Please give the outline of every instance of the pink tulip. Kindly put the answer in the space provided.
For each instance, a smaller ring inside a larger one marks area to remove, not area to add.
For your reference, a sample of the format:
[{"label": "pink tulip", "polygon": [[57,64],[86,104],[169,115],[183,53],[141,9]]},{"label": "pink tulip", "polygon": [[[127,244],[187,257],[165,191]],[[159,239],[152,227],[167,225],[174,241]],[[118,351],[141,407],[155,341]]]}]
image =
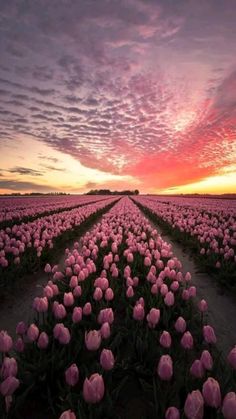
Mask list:
[{"label": "pink tulip", "polygon": [[236,346],[229,352],[231,353],[229,353],[227,358],[229,363],[230,363],[231,367],[236,370]]},{"label": "pink tulip", "polygon": [[187,418],[190,419],[203,419],[204,411],[204,400],[200,391],[199,390],[195,390],[188,394],[188,395],[185,402],[184,408],[184,412]]},{"label": "pink tulip", "polygon": [[9,396],[11,396],[16,390],[19,386],[20,385],[20,381],[16,378],[13,376],[8,376],[0,385],[0,392],[4,397]]},{"label": "pink tulip", "polygon": [[231,392],[227,393],[223,401],[222,412],[224,416],[225,419],[235,419],[236,417],[236,393],[234,392]]},{"label": "pink tulip", "polygon": [[166,348],[170,348],[172,341],[171,336],[168,331],[163,331],[160,337],[160,342],[161,346],[165,347]]},{"label": "pink tulip", "polygon": [[84,305],[83,310],[83,314],[86,316],[91,315],[92,311],[92,307],[90,302],[88,302]]},{"label": "pink tulip", "polygon": [[180,419],[180,415],[179,410],[175,407],[170,407],[166,410],[165,415],[165,419]]},{"label": "pink tulip", "polygon": [[134,259],[134,258],[132,253],[128,253],[127,258],[128,263],[132,263]]},{"label": "pink tulip", "polygon": [[92,330],[88,332],[85,332],[85,344],[88,350],[93,351],[95,351],[100,347],[101,343],[101,332],[96,330]]},{"label": "pink tulip", "polygon": [[144,265],[147,267],[151,266],[151,261],[150,257],[146,256],[144,260]]},{"label": "pink tulip", "polygon": [[78,277],[74,275],[73,275],[70,280],[70,284],[69,282],[70,288],[76,288],[74,287],[78,286]]},{"label": "pink tulip", "polygon": [[174,305],[175,299],[174,295],[172,291],[169,291],[165,296],[164,301],[167,306],[169,306],[169,307]]},{"label": "pink tulip", "polygon": [[65,372],[65,377],[66,383],[70,386],[74,386],[78,383],[79,379],[79,371],[77,366],[74,362]]},{"label": "pink tulip", "polygon": [[211,370],[213,366],[213,360],[211,354],[208,352],[210,351],[204,350],[201,355],[200,359],[202,363],[202,364],[206,370]]},{"label": "pink tulip", "polygon": [[94,292],[93,294],[93,298],[95,301],[99,301],[101,300],[103,296],[103,292],[101,288],[100,287],[96,287]]},{"label": "pink tulip", "polygon": [[196,297],[196,287],[195,286],[191,286],[189,289],[189,296],[193,298]]},{"label": "pink tulip", "polygon": [[1,331],[0,334],[0,352],[1,352],[5,353],[10,351],[13,345],[13,342],[11,336],[10,337],[6,331]]},{"label": "pink tulip", "polygon": [[82,295],[82,291],[81,286],[77,285],[73,290],[73,296],[76,298],[80,297]]},{"label": "pink tulip", "polygon": [[214,330],[211,326],[207,325],[205,326],[203,326],[203,335],[206,342],[210,344],[215,344],[217,340],[215,334]]},{"label": "pink tulip", "polygon": [[133,287],[131,286],[129,286],[126,292],[127,299],[128,298],[132,298],[134,295]]},{"label": "pink tulip", "polygon": [[85,380],[83,386],[83,396],[86,402],[94,404],[100,402],[104,396],[105,390],[104,384],[103,377],[97,373],[91,375],[89,379],[87,377]]},{"label": "pink tulip", "polygon": [[32,342],[36,341],[39,335],[39,331],[38,327],[34,324],[31,324],[28,329],[27,332],[27,336],[30,342]]},{"label": "pink tulip", "polygon": [[82,308],[80,307],[74,307],[72,315],[72,319],[73,323],[79,323],[82,319]]},{"label": "pink tulip", "polygon": [[139,303],[135,305],[133,309],[133,316],[134,320],[141,321],[144,319],[145,315],[145,313],[144,308],[142,304]]},{"label": "pink tulip", "polygon": [[74,297],[72,293],[73,292],[67,292],[69,293],[64,293],[63,302],[65,307],[69,307],[73,305],[74,303]]},{"label": "pink tulip", "polygon": [[65,308],[63,304],[60,304],[56,301],[54,301],[53,306],[53,311],[55,318],[61,320],[66,317],[67,313]]},{"label": "pink tulip", "polygon": [[51,273],[52,269],[49,263],[48,262],[45,266],[44,271],[46,273]]},{"label": "pink tulip", "polygon": [[184,318],[182,317],[178,317],[178,318],[175,323],[175,327],[176,331],[180,333],[184,333],[186,329],[186,322]]},{"label": "pink tulip", "polygon": [[190,374],[197,378],[202,378],[204,375],[205,371],[202,363],[201,360],[196,359],[193,363],[190,369]]},{"label": "pink tulip", "polygon": [[112,324],[114,320],[114,314],[112,308],[108,308],[100,310],[98,317],[98,323],[101,324],[108,322],[110,324]]},{"label": "pink tulip", "polygon": [[66,410],[68,411],[64,411],[61,415],[59,419],[76,419],[76,417],[75,413],[70,410]]},{"label": "pink tulip", "polygon": [[114,298],[114,293],[112,289],[111,288],[107,288],[105,292],[105,300],[108,301],[112,301]]},{"label": "pink tulip", "polygon": [[18,352],[22,353],[24,350],[25,345],[23,339],[20,337],[19,337],[16,342],[15,345],[15,350]]},{"label": "pink tulip", "polygon": [[200,301],[199,300],[198,307],[201,312],[206,312],[208,310],[208,306],[206,301],[203,299]]},{"label": "pink tulip", "polygon": [[33,306],[35,310],[39,313],[43,313],[48,311],[48,300],[46,296],[41,298],[37,297],[34,300]]},{"label": "pink tulip", "polygon": [[37,344],[37,346],[41,349],[46,349],[48,346],[49,342],[49,338],[46,332],[41,332],[38,339]]},{"label": "pink tulip", "polygon": [[171,380],[173,373],[173,363],[171,357],[168,355],[162,355],[159,361],[157,371],[159,376],[162,380],[167,381]]},{"label": "pink tulip", "polygon": [[191,280],[191,276],[190,272],[187,272],[185,276],[185,281],[188,282]]},{"label": "pink tulip", "polygon": [[4,357],[2,365],[0,372],[0,376],[4,379],[5,379],[10,376],[15,376],[17,375],[18,367],[15,358]]},{"label": "pink tulip", "polygon": [[205,402],[208,406],[217,408],[220,407],[221,403],[221,393],[219,384],[214,378],[210,377],[203,384],[202,392]]},{"label": "pink tulip", "polygon": [[109,338],[111,333],[110,328],[110,324],[108,322],[104,322],[106,323],[103,323],[100,330],[101,334],[101,336],[103,339],[107,339]]},{"label": "pink tulip", "polygon": [[190,332],[188,331],[186,332],[185,332],[181,339],[181,345],[184,349],[188,349],[188,350],[193,348],[193,338]]},{"label": "pink tulip", "polygon": [[153,327],[154,328],[158,323],[160,319],[160,310],[155,308],[152,308],[148,314],[147,315],[147,319],[149,326],[149,327]]},{"label": "pink tulip", "polygon": [[56,324],[53,330],[54,338],[58,339],[58,340],[61,344],[65,345],[69,343],[71,338],[70,335],[69,329],[65,327],[62,323],[57,323],[59,324]]},{"label": "pink tulip", "polygon": [[109,371],[107,370],[111,370],[114,366],[114,362],[115,362],[113,354],[111,350],[107,349],[103,349],[100,356],[100,363],[103,369]]},{"label": "pink tulip", "polygon": [[27,328],[26,324],[22,321],[18,323],[16,327],[16,334],[23,335],[26,333],[27,329]]}]

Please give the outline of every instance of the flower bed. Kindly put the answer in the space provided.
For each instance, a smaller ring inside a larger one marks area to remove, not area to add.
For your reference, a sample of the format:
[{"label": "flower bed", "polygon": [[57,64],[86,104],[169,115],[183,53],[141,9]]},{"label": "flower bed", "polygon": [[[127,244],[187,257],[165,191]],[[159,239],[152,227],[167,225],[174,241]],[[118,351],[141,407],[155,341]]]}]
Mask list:
[{"label": "flower bed", "polygon": [[207,322],[207,304],[205,300],[200,301],[196,310],[196,288],[191,285],[191,274],[183,271],[181,264],[172,254],[171,246],[164,242],[135,205],[127,198],[123,198],[109,210],[91,232],[85,234],[82,241],[82,249],[79,254],[77,242],[72,252],[67,251],[64,270],[60,272],[48,265],[44,268],[51,277],[44,289],[42,297],[34,299],[35,321],[29,325],[20,322],[16,328],[17,337],[14,343],[15,353],[11,353],[13,341],[5,331],[0,332],[0,351],[2,355],[1,380],[0,386],[2,411],[7,410],[9,418],[33,417],[30,407],[33,399],[41,402],[44,417],[67,419],[84,418],[160,418],[175,419],[179,418],[200,419],[221,418],[232,419],[236,417],[236,388],[235,383],[236,353],[235,347],[230,353],[227,365],[222,363],[215,347],[216,341],[214,330]]}]

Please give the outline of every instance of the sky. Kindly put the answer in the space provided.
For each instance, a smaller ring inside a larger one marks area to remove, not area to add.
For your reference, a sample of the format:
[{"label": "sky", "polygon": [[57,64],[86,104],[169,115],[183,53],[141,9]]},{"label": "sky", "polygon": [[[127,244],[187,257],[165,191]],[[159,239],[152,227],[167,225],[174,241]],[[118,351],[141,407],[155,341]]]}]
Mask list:
[{"label": "sky", "polygon": [[0,0],[0,193],[65,191],[71,193],[83,193],[91,189],[107,188],[114,189],[138,189],[143,193],[236,193],[236,0]]}]

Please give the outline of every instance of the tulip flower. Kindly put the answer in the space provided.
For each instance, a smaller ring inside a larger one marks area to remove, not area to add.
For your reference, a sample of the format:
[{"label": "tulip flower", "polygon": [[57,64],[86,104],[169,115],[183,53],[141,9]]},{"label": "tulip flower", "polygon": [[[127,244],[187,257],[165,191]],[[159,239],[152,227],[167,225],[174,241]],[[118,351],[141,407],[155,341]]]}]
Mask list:
[{"label": "tulip flower", "polygon": [[190,419],[203,419],[204,411],[204,400],[200,391],[199,390],[195,390],[188,394],[184,407],[184,412],[187,418]]},{"label": "tulip flower", "polygon": [[170,407],[166,410],[165,415],[165,419],[180,419],[180,415],[179,410],[175,407]]},{"label": "tulip flower", "polygon": [[78,383],[79,379],[79,372],[78,368],[76,364],[72,364],[65,372],[65,377],[66,383],[70,386],[74,386]]},{"label": "tulip flower", "polygon": [[103,377],[97,373],[93,373],[90,377],[85,379],[83,386],[83,395],[84,399],[87,403],[91,403],[93,404],[97,403],[101,401],[103,397],[105,392],[105,388],[104,384]]},{"label": "tulip flower", "polygon": [[188,349],[188,350],[193,348],[193,338],[190,332],[188,331],[186,332],[185,332],[181,339],[181,345],[184,349]]},{"label": "tulip flower", "polygon": [[1,331],[0,334],[0,352],[4,353],[8,352],[12,349],[13,343],[11,336],[10,337],[6,331]]},{"label": "tulip flower", "polygon": [[217,340],[215,334],[214,330],[211,326],[207,325],[205,326],[203,326],[203,335],[206,342],[210,344],[215,344]]},{"label": "tulip flower", "polygon": [[230,363],[231,367],[236,370],[236,346],[229,352],[231,353],[229,353],[227,358],[229,363]]},{"label": "tulip flower", "polygon": [[208,406],[216,408],[220,407],[221,403],[221,393],[219,383],[214,378],[210,377],[205,381],[203,385],[202,392],[205,402]]},{"label": "tulip flower", "polygon": [[100,356],[100,363],[104,370],[108,370],[107,371],[112,369],[114,365],[114,361],[115,362],[113,354],[111,350],[107,349],[103,349]]},{"label": "tulip flower", "polygon": [[88,332],[85,332],[85,344],[88,350],[93,351],[97,350],[100,346],[101,342],[101,332],[96,330],[92,330]]},{"label": "tulip flower", "polygon": [[16,377],[12,376],[8,376],[0,385],[0,393],[4,396],[11,396],[16,390],[19,387],[20,383],[20,382]]},{"label": "tulip flower", "polygon": [[231,392],[227,393],[223,401],[222,410],[223,415],[225,419],[235,419],[236,417],[236,393],[234,392]]},{"label": "tulip flower", "polygon": [[76,419],[76,416],[74,412],[70,410],[66,410],[68,411],[64,411],[59,418],[60,419]]},{"label": "tulip flower", "polygon": [[162,355],[159,361],[157,371],[160,378],[165,381],[170,381],[172,377],[173,373],[173,363],[171,357],[168,355]]}]

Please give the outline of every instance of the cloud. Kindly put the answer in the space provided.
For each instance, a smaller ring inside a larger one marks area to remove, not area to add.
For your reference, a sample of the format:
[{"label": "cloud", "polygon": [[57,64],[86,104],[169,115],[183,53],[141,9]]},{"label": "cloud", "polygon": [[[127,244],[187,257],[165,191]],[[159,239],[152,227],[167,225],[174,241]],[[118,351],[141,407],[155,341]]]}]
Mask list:
[{"label": "cloud", "polygon": [[[212,1],[202,2],[139,0],[101,1],[87,0],[59,2],[54,0],[39,2],[28,2],[26,7],[14,0],[4,3],[1,12],[2,19],[0,52],[4,66],[0,67],[0,85],[3,92],[0,99],[1,138],[10,137],[16,143],[25,133],[50,148],[52,156],[55,151],[71,156],[86,167],[117,175],[127,175],[140,181],[145,189],[171,187],[203,179],[230,165],[234,155],[236,86],[235,63],[232,53],[236,29],[235,25],[236,11],[231,0],[225,3]],[[55,161],[46,160],[45,169],[51,170]],[[46,156],[38,156],[42,160]],[[59,167],[53,170],[63,170]]]},{"label": "cloud", "polygon": [[44,175],[43,174],[42,172],[37,170],[23,167],[19,167],[17,166],[18,167],[14,167],[8,170],[11,173],[16,173],[20,175],[40,176]]},{"label": "cloud", "polygon": [[39,184],[31,182],[14,180],[0,180],[0,189],[7,190],[15,191],[38,192],[51,192],[59,190],[54,186]]},{"label": "cloud", "polygon": [[53,166],[42,164],[40,166],[50,171],[52,171],[65,172],[65,169],[61,168],[58,168]]}]

